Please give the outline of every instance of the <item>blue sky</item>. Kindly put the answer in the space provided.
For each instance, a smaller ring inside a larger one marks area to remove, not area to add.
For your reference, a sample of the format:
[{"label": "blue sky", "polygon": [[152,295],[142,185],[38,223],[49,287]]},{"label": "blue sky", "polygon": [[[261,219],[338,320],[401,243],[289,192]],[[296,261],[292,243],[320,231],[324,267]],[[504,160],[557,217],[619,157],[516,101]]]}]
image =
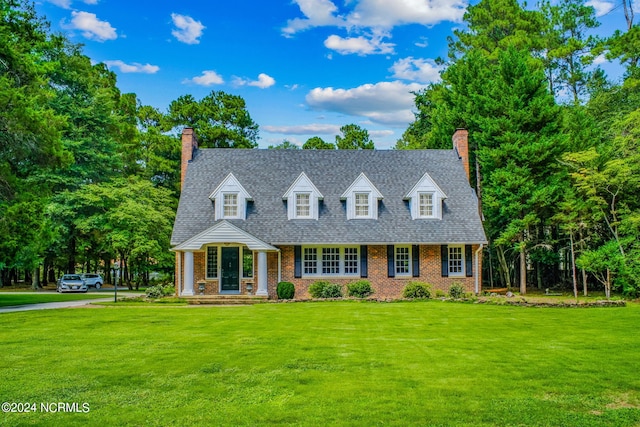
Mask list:
[{"label": "blue sky", "polygon": [[[231,0],[138,1],[100,0],[40,0],[35,7],[51,22],[53,31],[63,32],[74,42],[84,44],[84,53],[96,62],[103,62],[118,75],[118,85],[122,92],[135,92],[142,103],[165,111],[171,101],[188,93],[199,99],[215,89],[242,96],[253,119],[260,127],[260,147],[277,144],[286,139],[301,146],[312,135],[333,143],[341,125],[355,123],[367,129],[377,148],[391,148],[412,120],[413,92],[437,80],[439,69],[433,59],[447,56],[446,38],[461,24],[468,2],[464,0],[285,0],[279,1]],[[608,35],[625,24],[621,5],[608,0],[589,0],[602,23],[599,33]],[[601,64],[615,77],[615,65]]]}]

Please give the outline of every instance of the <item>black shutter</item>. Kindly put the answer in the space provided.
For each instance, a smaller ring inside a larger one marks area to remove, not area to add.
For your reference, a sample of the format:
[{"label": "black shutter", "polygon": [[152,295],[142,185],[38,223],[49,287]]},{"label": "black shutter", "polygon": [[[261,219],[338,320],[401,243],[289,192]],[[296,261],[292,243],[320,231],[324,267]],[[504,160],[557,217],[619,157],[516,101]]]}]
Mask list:
[{"label": "black shutter", "polygon": [[420,246],[418,245],[413,245],[412,250],[412,276],[415,277],[419,277],[420,275]]},{"label": "black shutter", "polygon": [[361,245],[360,248],[360,274],[361,278],[367,278],[368,276],[368,253],[367,246],[365,245]]},{"label": "black shutter", "polygon": [[395,277],[395,264],[394,260],[395,254],[394,245],[387,245],[387,251],[388,273],[388,277]]},{"label": "black shutter", "polygon": [[448,246],[446,245],[441,245],[441,276],[444,277],[448,277]]},{"label": "black shutter", "polygon": [[473,275],[473,261],[472,246],[470,245],[465,245],[465,263],[466,277],[472,277]]},{"label": "black shutter", "polygon": [[301,246],[294,246],[294,277],[297,278],[301,278],[302,274],[302,259],[301,261],[302,255]]}]

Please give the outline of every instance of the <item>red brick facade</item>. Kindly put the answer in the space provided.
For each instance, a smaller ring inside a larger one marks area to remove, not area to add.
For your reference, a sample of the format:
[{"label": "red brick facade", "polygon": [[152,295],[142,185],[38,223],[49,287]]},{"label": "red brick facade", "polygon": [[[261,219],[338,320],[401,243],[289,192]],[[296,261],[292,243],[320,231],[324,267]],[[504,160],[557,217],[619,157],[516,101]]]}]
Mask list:
[{"label": "red brick facade", "polygon": [[[482,268],[482,255],[480,251],[477,267],[475,258],[478,245],[472,245],[473,263],[473,277],[441,277],[441,254],[439,245],[420,245],[420,277],[388,277],[387,252],[387,245],[368,245],[367,263],[368,277],[374,291],[373,297],[381,299],[396,299],[401,298],[404,287],[411,281],[419,281],[431,284],[434,290],[440,290],[447,293],[452,284],[457,283],[462,284],[467,292],[475,292],[476,275]],[[335,277],[330,276],[309,278],[294,278],[294,246],[282,246],[279,253],[271,252],[267,254],[268,284],[268,291],[269,299],[277,299],[276,287],[279,280],[291,282],[296,286],[295,299],[309,299],[308,287],[319,279],[346,286],[349,283],[360,280],[360,277]],[[215,279],[206,279],[206,252],[194,252],[194,294],[199,295],[198,282],[205,281],[205,295],[219,295],[219,281]],[[254,278],[242,278],[240,294],[248,294],[246,287],[249,283],[253,286],[252,295],[257,291],[256,279],[258,274],[257,256],[254,256]],[[281,266],[281,273],[279,279],[278,270],[279,262]],[[177,271],[181,276],[183,268]],[[481,291],[481,279],[478,283]],[[181,258],[180,265],[184,264]]]}]

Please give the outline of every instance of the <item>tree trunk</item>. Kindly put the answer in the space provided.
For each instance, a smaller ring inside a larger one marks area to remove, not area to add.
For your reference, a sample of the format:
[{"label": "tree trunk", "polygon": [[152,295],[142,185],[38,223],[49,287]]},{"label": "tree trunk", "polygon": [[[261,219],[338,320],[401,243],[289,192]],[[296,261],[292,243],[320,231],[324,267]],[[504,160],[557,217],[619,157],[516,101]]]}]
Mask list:
[{"label": "tree trunk", "polygon": [[610,273],[610,269],[607,268],[606,272],[605,291],[606,298],[609,299],[610,297],[611,280]]},{"label": "tree trunk", "polygon": [[32,285],[32,289],[36,290],[40,288],[40,276],[39,278],[40,271],[39,267],[35,267],[32,274],[32,281],[31,279]]},{"label": "tree trunk", "polygon": [[588,296],[587,281],[587,274],[585,270],[583,269],[581,269],[582,278],[583,288],[583,294],[585,297]]},{"label": "tree trunk", "polygon": [[512,284],[510,278],[509,270],[504,253],[503,247],[499,245],[497,248],[497,252],[500,265],[503,276],[504,282],[508,290],[512,290]]},{"label": "tree trunk", "polygon": [[526,292],[527,271],[526,266],[526,249],[524,243],[525,242],[521,242],[520,249],[520,294],[525,296]]},{"label": "tree trunk", "polygon": [[571,257],[572,279],[573,286],[574,296],[577,300],[578,291],[576,270],[575,259],[574,245],[573,238],[573,233],[571,232],[569,233],[570,237],[570,243]]}]

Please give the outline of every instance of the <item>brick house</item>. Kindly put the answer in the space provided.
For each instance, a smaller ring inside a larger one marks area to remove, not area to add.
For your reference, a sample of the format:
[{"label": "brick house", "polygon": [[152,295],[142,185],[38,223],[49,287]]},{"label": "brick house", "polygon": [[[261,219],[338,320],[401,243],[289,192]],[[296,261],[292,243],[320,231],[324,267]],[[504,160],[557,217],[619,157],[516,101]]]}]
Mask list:
[{"label": "brick house", "polygon": [[307,298],[309,285],[320,279],[343,285],[366,277],[378,298],[399,298],[408,281],[423,281],[445,291],[455,282],[462,284],[467,291],[478,293],[481,289],[482,248],[486,241],[476,196],[469,183],[467,130],[459,130],[453,135],[453,150],[274,150],[252,149],[198,149],[194,130],[186,127],[182,136],[182,191],[171,240],[176,256],[176,290],[180,296],[238,294],[253,294],[275,299],[278,281],[294,282],[297,298]]}]

